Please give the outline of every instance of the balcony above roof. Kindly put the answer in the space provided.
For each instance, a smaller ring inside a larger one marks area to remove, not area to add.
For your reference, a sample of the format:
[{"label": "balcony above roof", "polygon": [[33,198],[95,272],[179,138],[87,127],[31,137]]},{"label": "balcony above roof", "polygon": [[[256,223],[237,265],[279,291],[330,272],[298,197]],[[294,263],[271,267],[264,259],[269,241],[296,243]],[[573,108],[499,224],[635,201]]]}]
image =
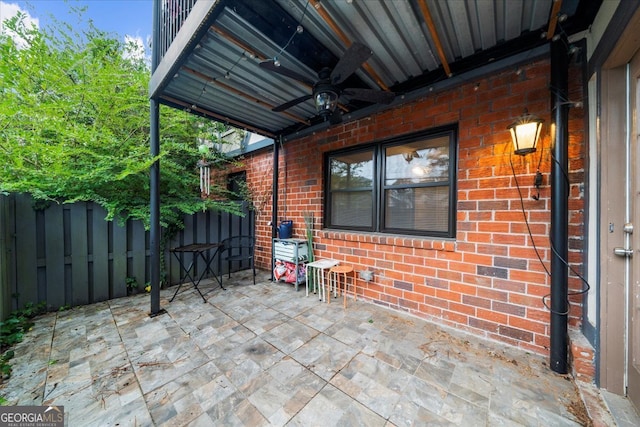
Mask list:
[{"label": "balcony above roof", "polygon": [[[486,73],[493,64],[515,66],[547,52],[549,41],[559,35],[571,36],[589,27],[600,6],[602,0],[466,0],[454,1],[432,0],[385,1],[367,0],[323,1],[315,0],[170,0],[155,2],[158,9],[158,55],[163,55],[151,78],[150,95],[165,104],[271,137],[280,135],[287,139],[293,139],[312,131],[365,116],[407,101],[436,87],[467,82],[480,70]],[[339,116],[326,116],[318,113],[311,95],[318,90],[319,73],[325,68],[329,74],[337,65],[349,75],[330,75],[329,83],[338,93]],[[382,98],[371,91],[393,92],[390,103],[369,101]],[[362,44],[371,51],[370,57],[356,48]]]}]

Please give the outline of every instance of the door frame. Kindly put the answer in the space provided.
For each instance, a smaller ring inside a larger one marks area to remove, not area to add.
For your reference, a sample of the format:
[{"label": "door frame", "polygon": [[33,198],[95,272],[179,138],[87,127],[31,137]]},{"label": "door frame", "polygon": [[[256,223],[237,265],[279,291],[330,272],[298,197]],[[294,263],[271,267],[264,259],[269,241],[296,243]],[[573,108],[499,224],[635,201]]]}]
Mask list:
[{"label": "door frame", "polygon": [[[635,253],[631,260],[631,275],[628,285],[627,311],[628,315],[627,324],[628,338],[626,342],[627,347],[626,370],[626,393],[636,408],[640,408],[640,325],[638,306],[640,299],[640,250],[640,236],[637,231],[631,238],[631,245]],[[638,138],[638,122],[640,114],[638,91],[640,90],[640,51],[637,51],[628,67],[628,88],[629,128],[628,137],[631,150],[630,171],[637,171],[640,163],[640,142]],[[640,226],[640,173],[631,173],[630,191],[632,216],[633,221],[636,226]]]},{"label": "door frame", "polygon": [[[616,394],[626,395],[630,392],[635,401],[636,407],[640,407],[640,375],[632,374],[631,343],[627,336],[631,330],[632,297],[633,283],[640,280],[640,229],[633,234],[622,231],[626,222],[633,222],[636,227],[640,227],[640,205],[635,196],[640,188],[640,174],[636,173],[640,156],[638,141],[633,136],[638,133],[629,127],[634,123],[633,116],[638,114],[635,97],[634,79],[640,77],[640,56],[637,29],[640,24],[640,10],[636,10],[602,66],[598,78],[599,85],[598,98],[599,124],[598,129],[600,160],[600,238],[599,317],[600,346],[599,353],[599,386]],[[631,258],[614,255],[613,248],[635,248],[636,255]],[[621,186],[628,189],[629,199],[620,190]],[[629,164],[629,171],[621,166]],[[633,60],[633,67],[628,66]]]}]

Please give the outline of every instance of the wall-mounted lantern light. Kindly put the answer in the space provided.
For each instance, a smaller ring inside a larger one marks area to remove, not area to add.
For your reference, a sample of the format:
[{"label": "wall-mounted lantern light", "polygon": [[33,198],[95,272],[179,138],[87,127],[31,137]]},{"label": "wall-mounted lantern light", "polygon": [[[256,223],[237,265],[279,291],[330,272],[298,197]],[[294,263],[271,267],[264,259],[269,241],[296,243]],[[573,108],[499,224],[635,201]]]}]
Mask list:
[{"label": "wall-mounted lantern light", "polygon": [[544,120],[536,116],[531,114],[525,109],[525,113],[521,116],[513,123],[506,128],[510,130],[513,143],[514,153],[520,155],[524,155],[535,152]]}]

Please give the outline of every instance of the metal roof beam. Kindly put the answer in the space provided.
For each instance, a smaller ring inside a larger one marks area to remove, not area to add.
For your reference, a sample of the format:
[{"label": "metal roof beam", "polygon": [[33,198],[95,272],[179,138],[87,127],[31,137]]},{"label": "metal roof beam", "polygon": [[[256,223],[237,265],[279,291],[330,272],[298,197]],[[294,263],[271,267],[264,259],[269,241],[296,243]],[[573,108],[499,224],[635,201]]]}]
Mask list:
[{"label": "metal roof beam", "polygon": [[443,66],[445,72],[448,77],[451,77],[452,75],[440,38],[427,4],[426,5],[426,0],[420,0],[419,3],[420,9],[426,24],[432,37],[440,60]]}]

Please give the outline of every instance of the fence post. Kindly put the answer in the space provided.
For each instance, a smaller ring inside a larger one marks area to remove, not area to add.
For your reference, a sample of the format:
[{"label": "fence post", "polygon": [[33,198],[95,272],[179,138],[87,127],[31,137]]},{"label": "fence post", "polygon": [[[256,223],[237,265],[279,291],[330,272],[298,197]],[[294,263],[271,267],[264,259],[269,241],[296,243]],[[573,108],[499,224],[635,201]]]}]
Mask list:
[{"label": "fence post", "polygon": [[7,211],[9,203],[8,202],[8,197],[0,195],[0,321],[5,320],[11,311],[11,296],[9,278],[8,254],[12,243],[10,236],[10,232],[7,221],[8,217]]}]

